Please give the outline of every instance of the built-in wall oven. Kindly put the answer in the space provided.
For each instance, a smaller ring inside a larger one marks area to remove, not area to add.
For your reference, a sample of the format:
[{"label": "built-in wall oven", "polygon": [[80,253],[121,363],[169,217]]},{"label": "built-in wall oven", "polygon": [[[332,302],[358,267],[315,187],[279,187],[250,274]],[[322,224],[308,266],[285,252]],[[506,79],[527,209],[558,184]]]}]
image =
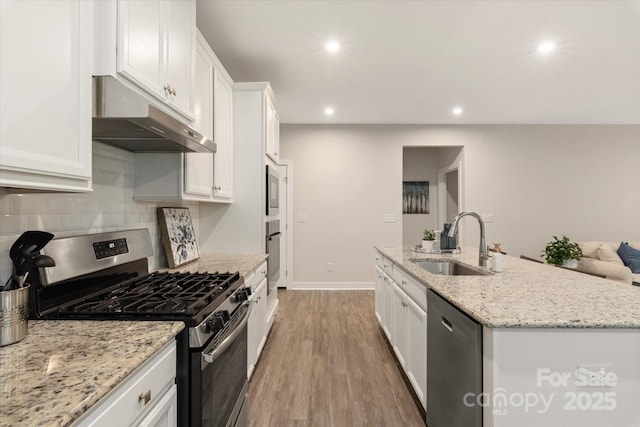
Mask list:
[{"label": "built-in wall oven", "polygon": [[268,256],[267,262],[268,280],[267,294],[269,294],[276,286],[280,276],[280,240],[281,236],[280,227],[280,220],[273,220],[266,223],[266,252]]},{"label": "built-in wall oven", "polygon": [[279,175],[277,171],[274,167],[267,165],[266,168],[266,212],[265,212],[267,216],[276,216],[279,212]]}]

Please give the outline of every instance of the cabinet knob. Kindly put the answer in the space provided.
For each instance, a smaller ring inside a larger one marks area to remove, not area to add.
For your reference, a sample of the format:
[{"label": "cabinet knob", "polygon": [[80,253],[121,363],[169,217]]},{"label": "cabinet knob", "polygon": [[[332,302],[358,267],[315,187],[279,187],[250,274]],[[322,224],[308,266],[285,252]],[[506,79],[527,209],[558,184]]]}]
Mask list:
[{"label": "cabinet knob", "polygon": [[148,403],[151,399],[151,390],[149,390],[145,393],[141,393],[138,397],[138,401],[140,402],[143,401],[144,405],[148,404]]}]

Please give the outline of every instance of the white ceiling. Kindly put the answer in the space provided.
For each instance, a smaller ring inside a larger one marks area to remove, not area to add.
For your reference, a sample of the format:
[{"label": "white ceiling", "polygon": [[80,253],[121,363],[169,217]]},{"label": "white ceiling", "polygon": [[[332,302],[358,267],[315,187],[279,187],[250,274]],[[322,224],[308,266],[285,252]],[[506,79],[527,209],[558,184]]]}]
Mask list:
[{"label": "white ceiling", "polygon": [[[197,0],[197,25],[235,81],[270,81],[274,89],[282,123],[490,123],[494,124],[557,123],[640,124],[640,1],[610,0],[463,1],[451,0],[340,1],[316,0]],[[558,46],[552,54],[544,57],[537,52],[537,44],[546,39],[556,40]],[[323,46],[332,37],[342,42],[342,49],[332,56]],[[453,105],[461,105],[466,110],[462,116],[452,116]],[[325,117],[323,110],[330,104],[337,111],[332,118]]]}]

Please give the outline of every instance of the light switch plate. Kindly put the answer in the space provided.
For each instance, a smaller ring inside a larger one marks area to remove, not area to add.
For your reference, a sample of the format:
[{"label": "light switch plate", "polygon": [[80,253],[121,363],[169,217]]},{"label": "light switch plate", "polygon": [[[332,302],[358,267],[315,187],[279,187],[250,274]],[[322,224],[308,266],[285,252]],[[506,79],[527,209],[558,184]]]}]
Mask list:
[{"label": "light switch plate", "polygon": [[307,221],[307,215],[303,213],[301,213],[297,215],[297,222],[302,223],[306,223]]},{"label": "light switch plate", "polygon": [[387,223],[395,223],[395,214],[384,214],[384,222]]}]

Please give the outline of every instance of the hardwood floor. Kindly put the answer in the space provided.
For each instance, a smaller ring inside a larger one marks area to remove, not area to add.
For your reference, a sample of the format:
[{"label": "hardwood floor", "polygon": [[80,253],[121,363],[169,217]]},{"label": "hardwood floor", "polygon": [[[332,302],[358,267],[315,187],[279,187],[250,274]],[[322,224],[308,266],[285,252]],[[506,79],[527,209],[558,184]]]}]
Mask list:
[{"label": "hardwood floor", "polygon": [[280,309],[258,364],[249,385],[249,425],[257,427],[280,426],[424,426],[424,422],[404,382],[375,317],[373,291],[279,291]]}]

